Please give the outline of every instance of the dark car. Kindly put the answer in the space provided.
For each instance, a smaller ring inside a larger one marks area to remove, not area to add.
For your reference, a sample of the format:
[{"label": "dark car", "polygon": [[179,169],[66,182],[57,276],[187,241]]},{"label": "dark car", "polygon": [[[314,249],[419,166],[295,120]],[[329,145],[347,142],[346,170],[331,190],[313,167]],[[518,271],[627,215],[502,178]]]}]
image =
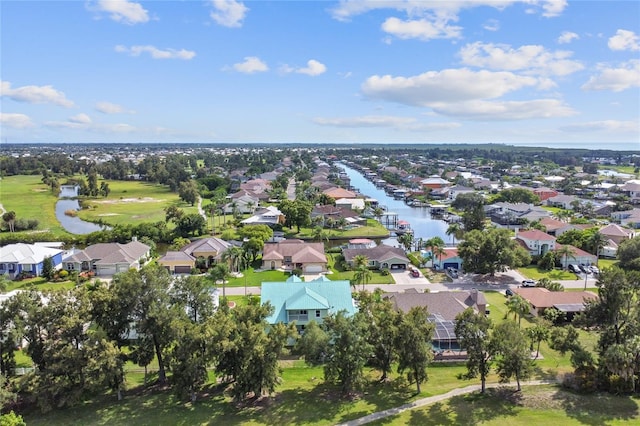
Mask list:
[{"label": "dark car", "polygon": [[410,271],[410,275],[413,277],[420,277],[420,273],[417,269],[413,269]]},{"label": "dark car", "polygon": [[513,294],[514,294],[512,290],[508,288],[508,289],[505,290],[505,295],[508,297],[513,296]]}]

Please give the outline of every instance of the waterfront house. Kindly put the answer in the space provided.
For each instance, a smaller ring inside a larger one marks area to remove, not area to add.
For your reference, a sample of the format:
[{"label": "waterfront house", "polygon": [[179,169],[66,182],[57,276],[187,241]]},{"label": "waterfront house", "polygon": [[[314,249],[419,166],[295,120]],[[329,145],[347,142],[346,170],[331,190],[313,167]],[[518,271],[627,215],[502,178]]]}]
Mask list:
[{"label": "waterfront house", "polygon": [[368,266],[372,269],[407,269],[410,262],[403,249],[383,244],[369,248],[349,248],[343,249],[343,256],[350,267],[354,267],[354,257],[360,255],[365,256],[369,261]]},{"label": "waterfront house", "polygon": [[306,242],[296,239],[287,239],[282,241],[274,243],[266,242],[263,249],[262,264],[262,269],[281,269],[291,272],[296,269],[300,270],[304,273],[308,273],[312,274],[326,272],[327,270],[327,258],[324,252],[324,244],[321,242]]}]

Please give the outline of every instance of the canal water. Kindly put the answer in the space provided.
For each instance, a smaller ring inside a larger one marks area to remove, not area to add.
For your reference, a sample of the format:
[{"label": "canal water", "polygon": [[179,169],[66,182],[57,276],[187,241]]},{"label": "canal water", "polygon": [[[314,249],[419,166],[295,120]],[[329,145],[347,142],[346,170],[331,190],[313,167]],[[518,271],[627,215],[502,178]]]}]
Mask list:
[{"label": "canal water", "polygon": [[[351,186],[367,197],[372,198],[377,200],[380,206],[384,207],[388,213],[396,213],[398,216],[398,220],[403,220],[409,223],[414,232],[414,240],[422,239],[425,240],[435,237],[440,237],[448,244],[452,242],[452,238],[446,234],[448,223],[442,220],[432,218],[427,207],[413,207],[408,205],[402,200],[396,199],[390,196],[382,189],[378,188],[361,173],[357,170],[340,163],[336,165],[343,169],[346,174],[350,178]],[[395,237],[381,241],[388,245],[397,246],[398,244]]]},{"label": "canal water", "polygon": [[76,197],[78,196],[78,187],[67,185],[63,185],[60,190],[59,199],[56,203],[55,209],[56,217],[65,230],[73,234],[82,235],[97,231],[103,230],[104,227],[94,223],[84,221],[76,216],[69,216],[65,214],[65,211],[70,210],[80,211],[80,206]]}]

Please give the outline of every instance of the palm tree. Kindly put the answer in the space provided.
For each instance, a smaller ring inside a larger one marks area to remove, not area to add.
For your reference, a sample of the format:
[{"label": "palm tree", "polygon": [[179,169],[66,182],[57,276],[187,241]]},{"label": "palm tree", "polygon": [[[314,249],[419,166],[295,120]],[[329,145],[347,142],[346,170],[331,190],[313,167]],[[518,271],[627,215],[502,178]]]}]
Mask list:
[{"label": "palm tree", "polygon": [[318,226],[317,226],[313,229],[312,234],[313,240],[316,241],[320,242],[325,241],[329,242],[329,235],[322,227]]},{"label": "palm tree", "polygon": [[413,243],[413,238],[414,238],[412,233],[406,233],[397,237],[397,241],[404,246],[406,252],[410,250]]},{"label": "palm tree", "polygon": [[570,258],[575,259],[575,252],[573,248],[571,246],[567,245],[563,245],[561,246],[555,250],[557,255],[562,259],[564,260],[564,265],[563,269],[566,270],[568,266],[568,259]]},{"label": "palm tree", "polygon": [[353,262],[354,268],[358,269],[361,267],[368,267],[369,261],[368,257],[364,255],[357,255],[353,257],[352,262]]},{"label": "palm tree", "polygon": [[452,238],[452,245],[455,245],[455,239],[458,238],[459,240],[462,232],[462,228],[460,224],[456,222],[451,222],[453,223],[450,223],[446,231],[446,235],[450,235]]},{"label": "palm tree", "polygon": [[507,315],[513,312],[514,316],[514,320],[518,317],[518,325],[520,326],[522,316],[526,315],[530,311],[531,307],[530,303],[521,296],[516,294],[508,299],[505,303],[506,303],[508,310]]},{"label": "palm tree", "polygon": [[592,246],[593,253],[596,257],[596,265],[598,265],[599,256],[601,251],[605,247],[607,240],[604,235],[597,231],[590,236],[589,241],[591,248]]},{"label": "palm tree", "polygon": [[372,276],[372,273],[366,265],[364,266],[359,266],[357,270],[355,271],[354,276],[354,280],[358,283],[362,284],[362,289],[364,292],[365,286],[365,284],[368,283]]},{"label": "palm tree", "polygon": [[222,260],[228,263],[231,272],[239,272],[240,261],[244,253],[243,249],[241,247],[233,246],[224,251],[222,255]]}]

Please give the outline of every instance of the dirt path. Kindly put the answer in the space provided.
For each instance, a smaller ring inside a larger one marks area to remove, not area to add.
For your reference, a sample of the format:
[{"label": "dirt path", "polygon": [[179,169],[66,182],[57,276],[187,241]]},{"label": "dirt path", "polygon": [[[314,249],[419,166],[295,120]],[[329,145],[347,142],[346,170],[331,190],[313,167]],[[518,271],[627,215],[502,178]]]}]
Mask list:
[{"label": "dirt path", "polygon": [[[449,399],[453,397],[478,391],[481,389],[481,385],[472,385],[462,388],[458,388],[443,394],[425,398],[419,399],[413,402],[397,407],[377,412],[339,425],[340,426],[352,426],[363,425],[381,419],[399,414],[405,411],[424,406]],[[533,380],[535,381],[522,382],[522,386],[530,386],[556,384],[558,381],[550,380]],[[486,388],[493,388],[503,386],[505,384],[496,383],[486,384]]]}]

